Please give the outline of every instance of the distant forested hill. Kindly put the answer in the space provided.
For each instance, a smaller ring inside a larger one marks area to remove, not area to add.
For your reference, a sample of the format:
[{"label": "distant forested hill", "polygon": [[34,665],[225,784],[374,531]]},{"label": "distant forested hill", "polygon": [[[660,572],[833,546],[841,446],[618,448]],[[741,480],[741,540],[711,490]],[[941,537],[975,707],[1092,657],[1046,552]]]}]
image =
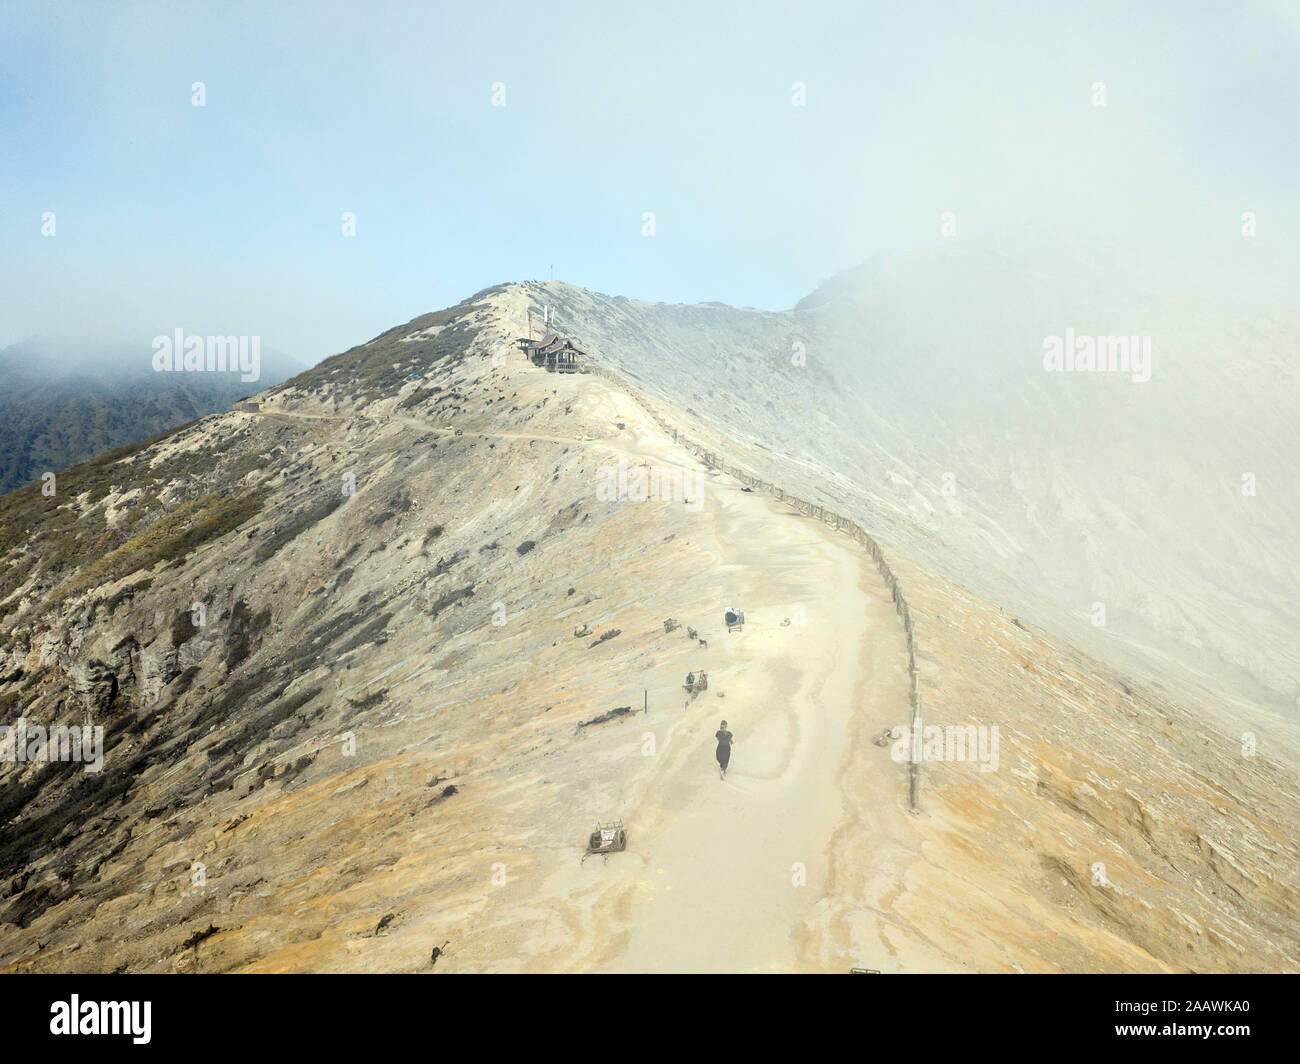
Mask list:
[{"label": "distant forested hill", "polygon": [[261,391],[301,371],[304,367],[283,356],[263,353],[260,380],[241,383],[238,373],[154,373],[148,365],[149,349],[109,350],[96,357],[60,349],[60,345],[37,339],[0,349],[0,493],[7,492],[39,478],[44,471],[61,471],[93,455],[144,439],[211,413],[227,410],[235,399]]}]

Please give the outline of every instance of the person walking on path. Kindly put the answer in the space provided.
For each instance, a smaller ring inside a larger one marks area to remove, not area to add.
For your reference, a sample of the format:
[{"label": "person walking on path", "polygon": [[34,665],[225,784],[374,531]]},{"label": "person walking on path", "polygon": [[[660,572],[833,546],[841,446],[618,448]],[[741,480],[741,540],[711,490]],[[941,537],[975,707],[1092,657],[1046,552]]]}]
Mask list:
[{"label": "person walking on path", "polygon": [[716,736],[718,743],[716,751],[716,757],[720,767],[720,779],[725,780],[731,753],[731,747],[734,740],[733,733],[727,729],[727,721],[723,720]]}]

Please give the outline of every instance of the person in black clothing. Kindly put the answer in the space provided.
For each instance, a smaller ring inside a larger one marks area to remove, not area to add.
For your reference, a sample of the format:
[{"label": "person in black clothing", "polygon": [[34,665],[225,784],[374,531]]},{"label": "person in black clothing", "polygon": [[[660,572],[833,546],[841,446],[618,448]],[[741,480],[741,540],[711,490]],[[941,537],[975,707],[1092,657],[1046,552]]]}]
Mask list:
[{"label": "person in black clothing", "polygon": [[731,747],[734,740],[733,733],[727,729],[727,722],[722,720],[720,730],[715,734],[718,741],[716,752],[716,757],[720,767],[720,779],[725,779],[731,753]]}]

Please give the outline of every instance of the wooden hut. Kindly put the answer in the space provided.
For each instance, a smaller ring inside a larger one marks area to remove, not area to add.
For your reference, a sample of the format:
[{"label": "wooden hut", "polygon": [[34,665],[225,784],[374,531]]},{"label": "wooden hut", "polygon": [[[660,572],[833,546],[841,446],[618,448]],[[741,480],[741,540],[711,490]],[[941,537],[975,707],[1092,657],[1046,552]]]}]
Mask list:
[{"label": "wooden hut", "polygon": [[521,350],[535,365],[552,372],[579,372],[587,355],[568,338],[560,336],[553,332],[547,332],[545,336],[539,340],[528,338],[519,338],[517,342]]}]

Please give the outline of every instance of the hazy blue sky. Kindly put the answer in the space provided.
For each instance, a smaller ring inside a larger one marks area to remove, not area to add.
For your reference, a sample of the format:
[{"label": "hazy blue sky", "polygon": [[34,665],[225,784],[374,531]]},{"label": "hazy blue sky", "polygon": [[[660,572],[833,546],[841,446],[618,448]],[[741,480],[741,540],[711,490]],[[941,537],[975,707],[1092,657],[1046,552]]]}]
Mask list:
[{"label": "hazy blue sky", "polygon": [[[139,330],[261,334],[264,343],[309,363],[496,282],[553,276],[607,292],[659,300],[788,307],[823,279],[882,250],[938,242],[941,212],[955,212],[959,238],[1009,224],[1097,219],[1139,228],[1157,213],[1192,232],[1235,234],[1242,210],[1257,210],[1263,231],[1291,242],[1300,159],[1300,2],[1141,4],[1078,3],[712,3],[389,4],[81,3],[5,4],[0,25],[0,345],[57,329],[89,338]],[[341,236],[342,212],[356,212],[357,237]],[[40,235],[44,211],[56,212],[57,236]],[[194,81],[206,83],[206,107],[191,106]],[[1106,107],[1093,107],[1093,82],[1106,83]],[[644,211],[655,212],[656,236],[642,236]],[[793,83],[806,85],[806,107],[792,103]],[[505,107],[492,106],[495,82],[505,83]]]}]

